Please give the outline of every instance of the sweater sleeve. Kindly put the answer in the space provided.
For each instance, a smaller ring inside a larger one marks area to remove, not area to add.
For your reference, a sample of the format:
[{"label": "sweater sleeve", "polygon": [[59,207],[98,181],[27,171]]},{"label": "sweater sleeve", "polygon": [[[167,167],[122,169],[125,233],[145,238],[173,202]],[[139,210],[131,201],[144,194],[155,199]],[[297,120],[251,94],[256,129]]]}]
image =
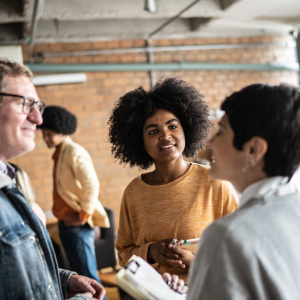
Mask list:
[{"label": "sweater sleeve", "polygon": [[222,183],[223,187],[222,185],[223,211],[223,216],[230,214],[237,210],[239,202],[239,200],[237,196],[237,193],[230,182],[225,181],[223,182]]},{"label": "sweater sleeve", "polygon": [[118,232],[116,244],[116,248],[118,252],[119,262],[120,266],[125,266],[128,261],[132,255],[136,255],[142,257],[146,262],[147,260],[148,251],[149,245],[154,242],[144,243],[140,245],[135,245],[130,219],[129,212],[126,201],[125,190],[122,201],[120,213],[119,229]]}]

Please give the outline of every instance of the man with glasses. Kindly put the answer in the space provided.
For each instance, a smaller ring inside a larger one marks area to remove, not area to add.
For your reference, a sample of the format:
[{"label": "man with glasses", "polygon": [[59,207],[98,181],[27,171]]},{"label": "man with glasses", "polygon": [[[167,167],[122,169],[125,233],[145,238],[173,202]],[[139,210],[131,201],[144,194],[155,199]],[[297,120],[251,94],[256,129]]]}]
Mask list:
[{"label": "man with glasses", "polygon": [[27,67],[0,57],[0,299],[54,299],[61,300],[74,295],[73,299],[103,299],[105,292],[104,288],[96,281],[66,270],[58,269],[54,251],[48,234],[44,226],[34,214],[24,196],[14,184],[14,169],[8,164],[7,160],[21,155],[34,149],[35,145],[34,141],[36,126],[43,123],[42,115],[45,105],[39,99],[32,81],[32,73]]}]

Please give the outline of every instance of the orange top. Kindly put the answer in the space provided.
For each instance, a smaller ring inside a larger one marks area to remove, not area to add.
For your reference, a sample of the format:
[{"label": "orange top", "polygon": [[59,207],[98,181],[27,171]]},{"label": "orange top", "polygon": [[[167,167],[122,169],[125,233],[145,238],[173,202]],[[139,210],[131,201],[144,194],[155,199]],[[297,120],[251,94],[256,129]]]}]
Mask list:
[{"label": "orange top", "polygon": [[[68,205],[59,194],[57,191],[56,182],[56,170],[57,162],[62,148],[61,144],[56,150],[53,155],[52,158],[54,160],[53,177],[53,206],[52,210],[55,217],[59,220],[64,220],[67,213],[78,213]],[[90,215],[83,211],[79,211],[79,219],[82,221],[86,222],[90,216]]]},{"label": "orange top", "polygon": [[[121,207],[119,229],[116,243],[116,247],[118,252],[120,265],[124,266],[133,254],[140,256],[147,261],[149,244],[166,239],[190,239],[200,237],[204,229],[215,220],[233,212],[237,209],[238,201],[236,194],[232,186],[229,182],[217,180],[213,180],[209,178],[209,172],[210,168],[196,164],[192,164],[188,171],[182,176],[167,184],[154,186],[146,183],[139,177],[135,178],[127,187],[124,193]],[[176,274],[182,279],[187,280],[188,269],[172,268],[155,264],[153,266],[161,274],[165,272],[172,274]]]}]

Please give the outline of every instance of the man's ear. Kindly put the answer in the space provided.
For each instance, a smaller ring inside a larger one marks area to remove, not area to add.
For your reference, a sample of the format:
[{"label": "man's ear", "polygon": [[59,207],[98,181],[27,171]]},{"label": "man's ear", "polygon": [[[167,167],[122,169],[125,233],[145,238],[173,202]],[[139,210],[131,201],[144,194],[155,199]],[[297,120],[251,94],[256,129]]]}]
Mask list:
[{"label": "man's ear", "polygon": [[250,161],[254,161],[257,163],[261,160],[262,160],[264,156],[267,151],[268,147],[268,143],[267,142],[264,138],[256,136],[255,136],[249,140],[249,141],[245,143],[244,148],[245,151],[246,149],[246,154],[249,160]]}]

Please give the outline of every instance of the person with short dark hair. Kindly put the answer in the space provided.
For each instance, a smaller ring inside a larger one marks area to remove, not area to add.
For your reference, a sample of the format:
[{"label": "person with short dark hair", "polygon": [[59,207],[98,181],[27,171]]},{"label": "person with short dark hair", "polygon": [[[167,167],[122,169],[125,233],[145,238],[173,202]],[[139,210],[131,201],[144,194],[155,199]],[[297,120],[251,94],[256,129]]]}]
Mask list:
[{"label": "person with short dark hair", "polygon": [[227,97],[221,106],[225,113],[219,123],[219,129],[215,136],[208,142],[213,154],[213,161],[210,173],[212,177],[231,181],[237,190],[242,193],[238,210],[234,213],[214,222],[204,232],[190,272],[188,299],[223,300],[243,300],[250,299],[289,300],[300,299],[300,258],[299,254],[300,240],[300,193],[295,184],[290,180],[300,163],[300,89],[286,85],[272,86],[265,84],[253,84]]},{"label": "person with short dark hair", "polygon": [[60,106],[49,106],[45,108],[43,117],[44,121],[38,128],[42,130],[43,138],[49,148],[54,148],[56,149],[52,157],[54,161],[53,178],[53,214],[59,219],[59,235],[65,251],[73,269],[80,274],[94,279],[101,283],[97,273],[97,265],[95,256],[94,235],[93,225],[104,227],[109,227],[109,221],[106,213],[102,205],[98,200],[99,190],[99,182],[90,156],[86,150],[81,146],[73,142],[69,136],[76,131],[77,123],[77,119],[71,112]]},{"label": "person with short dark hair", "polygon": [[208,179],[209,167],[203,166],[185,161],[183,156],[192,157],[204,146],[209,134],[211,126],[207,104],[203,101],[203,97],[195,88],[184,81],[176,78],[169,78],[159,82],[148,92],[141,87],[126,94],[117,102],[109,121],[109,137],[114,155],[120,162],[146,169],[154,165],[154,170],[143,174],[133,180],[127,187],[124,193],[121,207],[119,228],[116,245],[118,252],[120,265],[124,266],[133,254],[139,255],[157,268],[158,272],[162,273],[167,270],[174,272],[183,279],[187,279],[188,268],[194,256],[190,251],[178,249],[176,253],[170,249],[172,239],[187,239],[198,238],[204,229],[214,220],[232,212],[237,208],[237,198],[231,185],[227,182]]},{"label": "person with short dark hair", "polygon": [[103,299],[106,291],[97,281],[67,270],[59,269],[52,244],[46,228],[34,213],[24,195],[15,184],[15,169],[6,161],[33,150],[35,146],[34,140],[36,127],[43,122],[42,115],[45,105],[39,98],[32,82],[32,73],[27,67],[4,58],[0,58],[0,299],[10,300],[21,299],[29,300],[34,299],[54,300],[73,299]]}]

